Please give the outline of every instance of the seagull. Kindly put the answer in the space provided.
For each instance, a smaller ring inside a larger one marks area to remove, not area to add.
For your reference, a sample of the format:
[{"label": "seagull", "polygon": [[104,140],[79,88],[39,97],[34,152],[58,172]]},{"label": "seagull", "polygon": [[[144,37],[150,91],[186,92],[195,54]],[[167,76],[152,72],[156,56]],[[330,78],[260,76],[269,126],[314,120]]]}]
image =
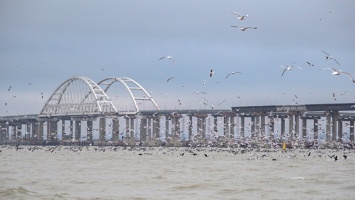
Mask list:
[{"label": "seagull", "polygon": [[307,64],[310,66],[315,66],[315,65],[307,61]]},{"label": "seagull", "polygon": [[206,92],[194,92],[197,94],[206,94]]},{"label": "seagull", "polygon": [[339,62],[332,56],[328,53],[322,50],[323,53],[327,55],[325,56],[327,60],[333,59],[336,63],[340,66]]},{"label": "seagull", "polygon": [[300,68],[298,69],[303,69],[301,67],[288,65],[286,66],[279,66],[284,69],[282,74],[281,77],[283,76],[285,72],[290,70],[294,68],[295,67]]},{"label": "seagull", "polygon": [[242,27],[236,26],[232,26],[230,27],[237,28],[242,31],[246,31],[246,29],[257,29],[257,27]]},{"label": "seagull", "polygon": [[167,83],[168,82],[172,79],[176,77],[171,77],[167,79]]},{"label": "seagull", "polygon": [[354,84],[355,82],[355,81],[353,77],[350,73],[346,72],[344,72],[341,70],[340,70],[333,68],[324,68],[322,69],[327,69],[332,70],[332,75],[343,75],[341,74],[348,76],[353,82]]},{"label": "seagull", "polygon": [[8,89],[9,92],[10,90],[12,86],[11,85]]},{"label": "seagull", "polygon": [[230,75],[234,75],[236,73],[243,74],[240,72],[232,72],[228,74],[225,78],[226,80]]},{"label": "seagull", "polygon": [[165,58],[168,59],[172,60],[174,63],[175,65],[176,63],[175,59],[171,56],[165,56],[163,57],[162,57],[158,60],[161,60]]},{"label": "seagull", "polygon": [[244,15],[244,16],[236,12],[232,12],[232,14],[238,15],[238,18],[236,19],[240,20],[244,20],[246,16],[247,18],[248,16],[249,15]]},{"label": "seagull", "polygon": [[211,69],[210,72],[210,77],[212,77],[214,73],[213,69]]}]

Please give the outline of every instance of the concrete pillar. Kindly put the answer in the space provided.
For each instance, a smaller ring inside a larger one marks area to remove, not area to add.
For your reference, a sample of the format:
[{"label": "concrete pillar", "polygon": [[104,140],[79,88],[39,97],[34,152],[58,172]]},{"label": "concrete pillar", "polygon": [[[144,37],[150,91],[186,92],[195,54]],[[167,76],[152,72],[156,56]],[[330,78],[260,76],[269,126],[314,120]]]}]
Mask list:
[{"label": "concrete pillar", "polygon": [[133,116],[131,116],[130,123],[130,137],[134,142],[135,138],[135,117]]},{"label": "concrete pillar", "polygon": [[37,123],[33,122],[31,124],[31,140],[33,141],[38,139],[36,138],[34,137],[37,136],[36,134],[38,130],[38,126]]},{"label": "concrete pillar", "polygon": [[234,120],[234,116],[230,116],[230,138],[234,138],[234,131],[235,125]]},{"label": "concrete pillar", "polygon": [[[30,138],[32,124],[31,123],[27,123],[26,126],[27,130],[25,135],[25,139],[26,141],[30,141],[31,139],[30,140],[31,136]],[[1,139],[1,134],[0,137]]]},{"label": "concrete pillar", "polygon": [[192,136],[193,126],[192,119],[192,115],[189,115],[189,119],[188,132],[188,137],[190,140]]},{"label": "concrete pillar", "polygon": [[87,139],[88,141],[92,141],[93,139],[93,121],[87,121]]},{"label": "concrete pillar", "polygon": [[169,136],[169,131],[170,129],[169,124],[170,116],[166,115],[165,118],[165,138],[168,138]]},{"label": "concrete pillar", "polygon": [[130,122],[129,124],[130,120],[129,122],[130,118],[129,117],[125,117],[126,123],[126,129],[125,127],[126,133],[126,137],[129,137],[130,133]]},{"label": "concrete pillar", "polygon": [[81,139],[81,121],[77,120],[75,122],[75,138],[74,136],[75,140],[80,141]]},{"label": "concrete pillar", "polygon": [[146,142],[147,136],[147,118],[143,117],[142,117],[140,121],[140,141],[142,142]]},{"label": "concrete pillar", "polygon": [[305,138],[307,134],[307,118],[303,118],[302,121],[302,138]]},{"label": "concrete pillar", "polygon": [[354,143],[355,142],[354,139],[354,120],[350,120],[350,142]]},{"label": "concrete pillar", "polygon": [[299,121],[300,117],[299,114],[296,114],[294,117],[295,122],[294,125],[294,133],[298,135],[300,135],[299,126],[300,125]]},{"label": "concrete pillar", "polygon": [[22,124],[18,124],[17,127],[16,137],[19,139],[22,139]]},{"label": "concrete pillar", "polygon": [[160,117],[158,116],[159,117],[154,117],[153,120],[153,134],[156,139],[160,138]]},{"label": "concrete pillar", "polygon": [[104,141],[106,138],[106,119],[104,118],[99,118],[99,141]]},{"label": "concrete pillar", "polygon": [[338,136],[337,141],[341,143],[342,143],[343,129],[342,131],[343,126],[342,119],[338,119]]},{"label": "concrete pillar", "polygon": [[245,123],[245,117],[244,116],[240,116],[240,136],[243,137],[244,137]]},{"label": "concrete pillar", "polygon": [[63,137],[66,133],[65,132],[66,128],[65,127],[65,120],[63,119],[61,120],[62,128],[62,141],[64,137]]},{"label": "concrete pillar", "polygon": [[229,128],[228,126],[229,122],[228,124],[229,120],[229,117],[228,116],[224,116],[223,120],[224,118],[224,136],[228,136],[229,132]]},{"label": "concrete pillar", "polygon": [[4,144],[3,143],[5,140],[5,133],[7,129],[6,126],[6,124],[1,123],[0,126],[0,144]]},{"label": "concrete pillar", "polygon": [[331,115],[328,113],[326,116],[326,141],[330,141],[331,139],[331,127],[330,129],[331,125]]},{"label": "concrete pillar", "polygon": [[148,128],[147,135],[147,141],[151,141],[152,139],[152,118],[150,117],[146,120],[148,120],[147,123],[147,130]]},{"label": "concrete pillar", "polygon": [[260,117],[261,116],[257,115],[253,118],[255,118],[255,127],[254,125],[255,129],[255,136],[258,137],[260,136]]},{"label": "concrete pillar", "polygon": [[113,118],[112,121],[112,141],[118,141],[119,135],[119,119],[117,118]]},{"label": "concrete pillar", "polygon": [[260,125],[260,133],[261,135],[265,135],[265,114],[264,114],[260,116],[261,120]]},{"label": "concrete pillar", "polygon": [[251,116],[251,133],[252,137],[255,137],[255,116]]},{"label": "concrete pillar", "polygon": [[47,140],[57,140],[57,123],[59,122],[55,121],[48,121],[47,124]]},{"label": "concrete pillar", "polygon": [[270,120],[269,124],[270,130],[270,134],[273,138],[274,136],[275,128],[274,117],[270,117],[269,120]]},{"label": "concrete pillar", "polygon": [[332,141],[336,141],[337,125],[336,113],[332,113],[332,117],[331,115],[332,121],[331,125],[332,127]]},{"label": "concrete pillar", "polygon": [[37,128],[38,128],[37,131],[37,141],[43,141],[43,128],[44,122],[40,121],[42,122],[39,122]]},{"label": "concrete pillar", "polygon": [[318,120],[316,117],[314,120],[314,129],[313,127],[314,133],[314,140],[318,140]]},{"label": "concrete pillar", "polygon": [[285,131],[285,118],[283,117],[279,118],[281,119],[281,136],[284,137]]},{"label": "concrete pillar", "polygon": [[289,115],[288,117],[289,121],[289,129],[288,131],[289,133],[291,141],[293,138],[294,124],[293,125],[294,121],[294,116],[293,115]]}]

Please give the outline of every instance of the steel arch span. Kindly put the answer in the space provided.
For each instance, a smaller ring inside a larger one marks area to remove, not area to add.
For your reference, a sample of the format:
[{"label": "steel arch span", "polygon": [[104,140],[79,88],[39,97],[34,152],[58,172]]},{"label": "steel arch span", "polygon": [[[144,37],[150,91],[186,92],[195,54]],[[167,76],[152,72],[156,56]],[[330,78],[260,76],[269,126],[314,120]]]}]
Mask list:
[{"label": "steel arch span", "polygon": [[87,114],[91,114],[108,113],[117,112],[117,110],[106,94],[95,82],[90,79],[86,77],[79,76],[70,78],[63,82],[53,93],[47,101],[41,111],[39,115],[46,116],[76,115]]},{"label": "steel arch span", "polygon": [[[97,84],[105,91],[103,92],[107,92],[112,85],[117,82],[121,83],[127,90],[132,100],[135,109],[135,113],[140,111],[139,106],[138,106],[140,102],[146,101],[150,101],[157,110],[161,110],[157,104],[152,97],[142,86],[132,79],[127,77],[111,77],[102,80]],[[135,95],[133,91],[138,91],[143,96],[139,96]]]}]

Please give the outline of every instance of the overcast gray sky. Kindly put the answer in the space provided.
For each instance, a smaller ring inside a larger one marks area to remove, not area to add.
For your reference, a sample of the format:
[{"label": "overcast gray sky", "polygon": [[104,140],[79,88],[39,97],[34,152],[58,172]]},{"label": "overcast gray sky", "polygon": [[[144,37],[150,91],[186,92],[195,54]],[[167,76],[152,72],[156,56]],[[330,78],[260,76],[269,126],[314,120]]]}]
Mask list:
[{"label": "overcast gray sky", "polygon": [[[0,115],[39,113],[46,100],[62,82],[73,76],[85,76],[97,82],[107,77],[131,77],[149,91],[162,109],[187,108],[214,108],[225,109],[234,106],[284,104],[343,103],[355,102],[355,85],[346,75],[335,76],[323,68],[334,67],[355,75],[355,11],[355,1],[306,0],[290,1],[279,0],[267,1],[193,1],[189,0],[171,1],[164,0],[148,1],[130,0],[126,1],[31,1],[1,0],[0,8]],[[296,65],[302,68],[289,70],[281,78],[282,70],[279,65]],[[230,26],[233,25],[258,27],[244,32]],[[326,60],[322,50],[331,54],[342,66],[337,65],[333,60]],[[237,12],[248,16],[244,21],[239,20],[230,12]],[[168,60],[158,58],[168,55],[173,56],[176,61],[176,66]],[[110,96],[117,94],[122,102],[124,91],[120,91],[118,87]],[[224,79],[231,71],[243,72]],[[209,78],[209,72],[212,68],[215,72],[213,77]],[[166,80],[172,76],[176,77],[167,83]],[[207,104],[203,106],[202,96]],[[197,95],[197,91],[207,93]],[[310,67],[306,61],[315,65]],[[41,91],[45,96],[41,100]]]}]

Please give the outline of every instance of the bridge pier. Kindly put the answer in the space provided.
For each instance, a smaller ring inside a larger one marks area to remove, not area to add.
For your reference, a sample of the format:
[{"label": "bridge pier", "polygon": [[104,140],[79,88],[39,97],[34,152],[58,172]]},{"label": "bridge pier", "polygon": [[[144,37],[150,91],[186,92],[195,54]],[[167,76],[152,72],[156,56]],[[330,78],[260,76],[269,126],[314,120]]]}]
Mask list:
[{"label": "bridge pier", "polygon": [[245,118],[242,114],[242,116],[240,116],[240,135],[243,139],[245,135],[244,131],[245,129]]},{"label": "bridge pier", "polygon": [[54,121],[47,121],[47,140],[48,140],[52,141],[57,140],[57,121],[53,120]]},{"label": "bridge pier", "polygon": [[91,142],[92,142],[93,138],[93,122],[92,120],[88,120],[87,123],[87,140]]},{"label": "bridge pier", "polygon": [[290,139],[292,140],[294,136],[293,137],[294,125],[294,115],[290,114],[288,117],[289,123],[289,139]]},{"label": "bridge pier", "polygon": [[113,118],[112,121],[112,141],[114,141],[114,142],[119,140],[119,119],[117,118]]},{"label": "bridge pier", "polygon": [[235,117],[233,116],[228,117],[230,118],[230,124],[229,122],[230,126],[230,131],[229,129],[230,135],[228,136],[232,139],[236,138],[235,137],[235,132],[234,131],[235,127],[235,123],[234,120],[235,122]]},{"label": "bridge pier", "polygon": [[341,143],[342,143],[343,132],[342,127],[343,129],[343,123],[342,119],[338,119],[338,136],[337,141]]},{"label": "bridge pier", "polygon": [[104,118],[99,118],[99,141],[101,142],[106,140],[106,119]]},{"label": "bridge pier", "polygon": [[160,116],[156,116],[158,117],[153,117],[153,126],[152,124],[153,128],[153,133],[155,140],[159,139],[160,137]]},{"label": "bridge pier", "polygon": [[319,139],[318,134],[318,118],[314,118],[313,121],[314,127],[313,125],[314,129],[313,127],[314,136],[314,140],[318,140]]},{"label": "bridge pier", "polygon": [[332,130],[331,128],[332,132],[332,141],[336,141],[336,138],[337,134],[336,136],[337,126],[337,118],[336,120],[337,115],[334,111],[331,115],[331,122]]},{"label": "bridge pier", "polygon": [[82,136],[81,135],[81,121],[78,119],[76,119],[74,123],[75,123],[75,141],[80,141]]},{"label": "bridge pier", "polygon": [[4,142],[5,140],[6,142],[6,135],[7,127],[5,123],[0,123],[0,143],[3,144]]},{"label": "bridge pier", "polygon": [[192,116],[192,115],[187,116],[189,117],[188,120],[188,139],[191,140],[193,133],[193,126],[192,119],[193,121]]},{"label": "bridge pier", "polygon": [[147,140],[147,119],[145,116],[141,118],[140,121],[140,141],[145,143]]},{"label": "bridge pier", "polygon": [[354,133],[355,135],[354,130],[354,120],[352,120],[354,119],[350,120],[350,141],[353,145],[355,141],[354,140]]}]

